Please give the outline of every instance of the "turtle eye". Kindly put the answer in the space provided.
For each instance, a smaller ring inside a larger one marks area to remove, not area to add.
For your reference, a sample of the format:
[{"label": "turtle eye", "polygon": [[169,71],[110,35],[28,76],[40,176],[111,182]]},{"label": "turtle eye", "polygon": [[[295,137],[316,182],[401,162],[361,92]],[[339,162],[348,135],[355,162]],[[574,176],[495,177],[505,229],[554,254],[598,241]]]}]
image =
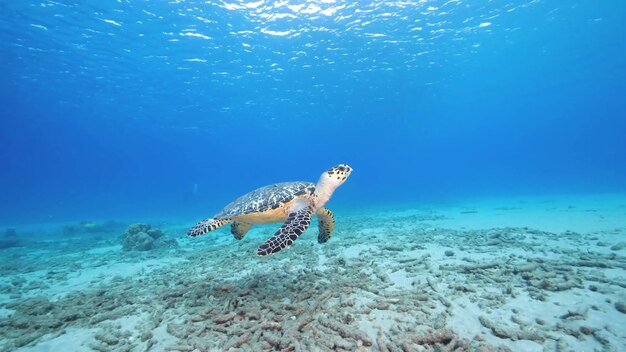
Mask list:
[{"label": "turtle eye", "polygon": [[338,169],[340,171],[345,171],[345,167],[343,166],[339,166]]}]

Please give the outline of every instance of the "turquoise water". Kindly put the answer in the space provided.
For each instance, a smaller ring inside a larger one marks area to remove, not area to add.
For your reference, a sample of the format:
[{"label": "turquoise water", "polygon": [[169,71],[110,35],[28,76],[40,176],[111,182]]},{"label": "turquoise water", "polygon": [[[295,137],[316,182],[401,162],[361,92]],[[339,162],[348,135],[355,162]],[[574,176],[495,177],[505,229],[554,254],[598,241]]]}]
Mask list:
[{"label": "turquoise water", "polygon": [[[541,351],[626,351],[625,316],[626,122],[626,4],[618,1],[471,1],[467,0],[371,1],[190,1],[87,0],[83,1],[3,1],[0,9],[0,350],[70,351],[217,350],[431,350],[435,349]],[[284,181],[316,181],[325,170],[344,162],[355,170],[327,204],[337,218],[333,236],[326,244],[317,244],[317,218],[292,248],[262,259],[255,250],[279,228],[281,223],[255,225],[241,242],[231,238],[230,224],[196,239],[184,235],[196,222],[212,216],[237,197],[262,186]]]},{"label": "turquoise water", "polygon": [[220,207],[236,196],[274,181],[315,180],[324,169],[346,162],[357,170],[336,201],[346,205],[451,198],[485,195],[615,192],[626,186],[624,123],[624,3],[585,1],[564,4],[546,1],[472,3],[465,1],[371,2],[153,2],[149,1],[3,2],[0,20],[2,79],[0,203],[2,222],[13,224],[126,216],[200,216],[209,207]]}]

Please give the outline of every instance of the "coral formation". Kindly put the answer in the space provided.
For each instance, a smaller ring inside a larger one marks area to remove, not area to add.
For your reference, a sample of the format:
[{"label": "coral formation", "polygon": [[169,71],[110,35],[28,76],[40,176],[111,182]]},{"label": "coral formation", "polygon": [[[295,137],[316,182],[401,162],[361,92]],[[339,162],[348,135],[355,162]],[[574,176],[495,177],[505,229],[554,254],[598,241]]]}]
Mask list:
[{"label": "coral formation", "polygon": [[177,246],[177,241],[173,238],[164,237],[164,232],[160,229],[154,229],[148,224],[137,223],[129,226],[122,236],[122,243],[124,251],[145,251],[162,248],[172,248]]},{"label": "coral formation", "polygon": [[4,232],[2,237],[0,237],[0,250],[3,249],[19,246],[20,245],[20,241],[18,237],[16,229],[12,228],[7,228]]},{"label": "coral formation", "polygon": [[4,239],[5,238],[13,238],[17,237],[17,230],[14,228],[6,228],[3,234]]}]

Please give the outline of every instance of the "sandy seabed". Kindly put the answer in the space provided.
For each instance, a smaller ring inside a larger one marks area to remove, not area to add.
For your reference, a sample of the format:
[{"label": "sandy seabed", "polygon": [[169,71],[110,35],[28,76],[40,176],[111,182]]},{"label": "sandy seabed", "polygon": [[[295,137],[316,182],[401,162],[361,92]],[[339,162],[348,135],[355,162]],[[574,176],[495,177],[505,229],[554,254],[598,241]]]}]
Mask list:
[{"label": "sandy seabed", "polygon": [[225,228],[195,239],[183,236],[189,224],[163,223],[163,230],[178,241],[178,248],[125,252],[119,242],[123,228],[108,233],[63,235],[57,226],[36,230],[17,229],[21,245],[0,249],[0,351],[441,351],[626,351],[626,195],[478,200],[455,204],[335,212],[337,222],[333,238],[323,246],[316,242],[317,229],[313,226],[289,249],[269,257],[256,257],[256,248],[280,226],[255,226],[242,241],[235,240]]}]

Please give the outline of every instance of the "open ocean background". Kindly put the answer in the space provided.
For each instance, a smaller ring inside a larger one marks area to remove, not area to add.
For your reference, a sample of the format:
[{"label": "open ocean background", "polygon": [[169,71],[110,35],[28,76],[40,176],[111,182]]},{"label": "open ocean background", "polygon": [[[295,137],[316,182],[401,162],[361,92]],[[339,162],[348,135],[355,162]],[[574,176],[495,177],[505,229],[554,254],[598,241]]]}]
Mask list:
[{"label": "open ocean background", "polygon": [[0,12],[0,223],[11,225],[102,219],[170,218],[193,222],[214,212],[239,195],[263,185],[281,181],[304,180],[315,182],[323,170],[340,163],[350,164],[356,171],[330,202],[333,208],[350,209],[495,196],[612,193],[626,190],[626,2],[586,0],[564,1],[467,1],[455,0],[437,1],[161,1],[1,1]]},{"label": "open ocean background", "polygon": [[[626,351],[626,0],[413,0],[395,1],[291,0],[0,0],[0,352],[235,351],[424,351],[503,352]],[[307,231],[289,248],[267,257],[258,249],[280,229],[280,223],[247,225],[241,217],[199,238],[186,236],[193,224],[211,217],[236,198],[262,186],[285,181],[317,181],[323,171],[344,163],[354,170],[328,203],[337,223],[316,215]]]}]

